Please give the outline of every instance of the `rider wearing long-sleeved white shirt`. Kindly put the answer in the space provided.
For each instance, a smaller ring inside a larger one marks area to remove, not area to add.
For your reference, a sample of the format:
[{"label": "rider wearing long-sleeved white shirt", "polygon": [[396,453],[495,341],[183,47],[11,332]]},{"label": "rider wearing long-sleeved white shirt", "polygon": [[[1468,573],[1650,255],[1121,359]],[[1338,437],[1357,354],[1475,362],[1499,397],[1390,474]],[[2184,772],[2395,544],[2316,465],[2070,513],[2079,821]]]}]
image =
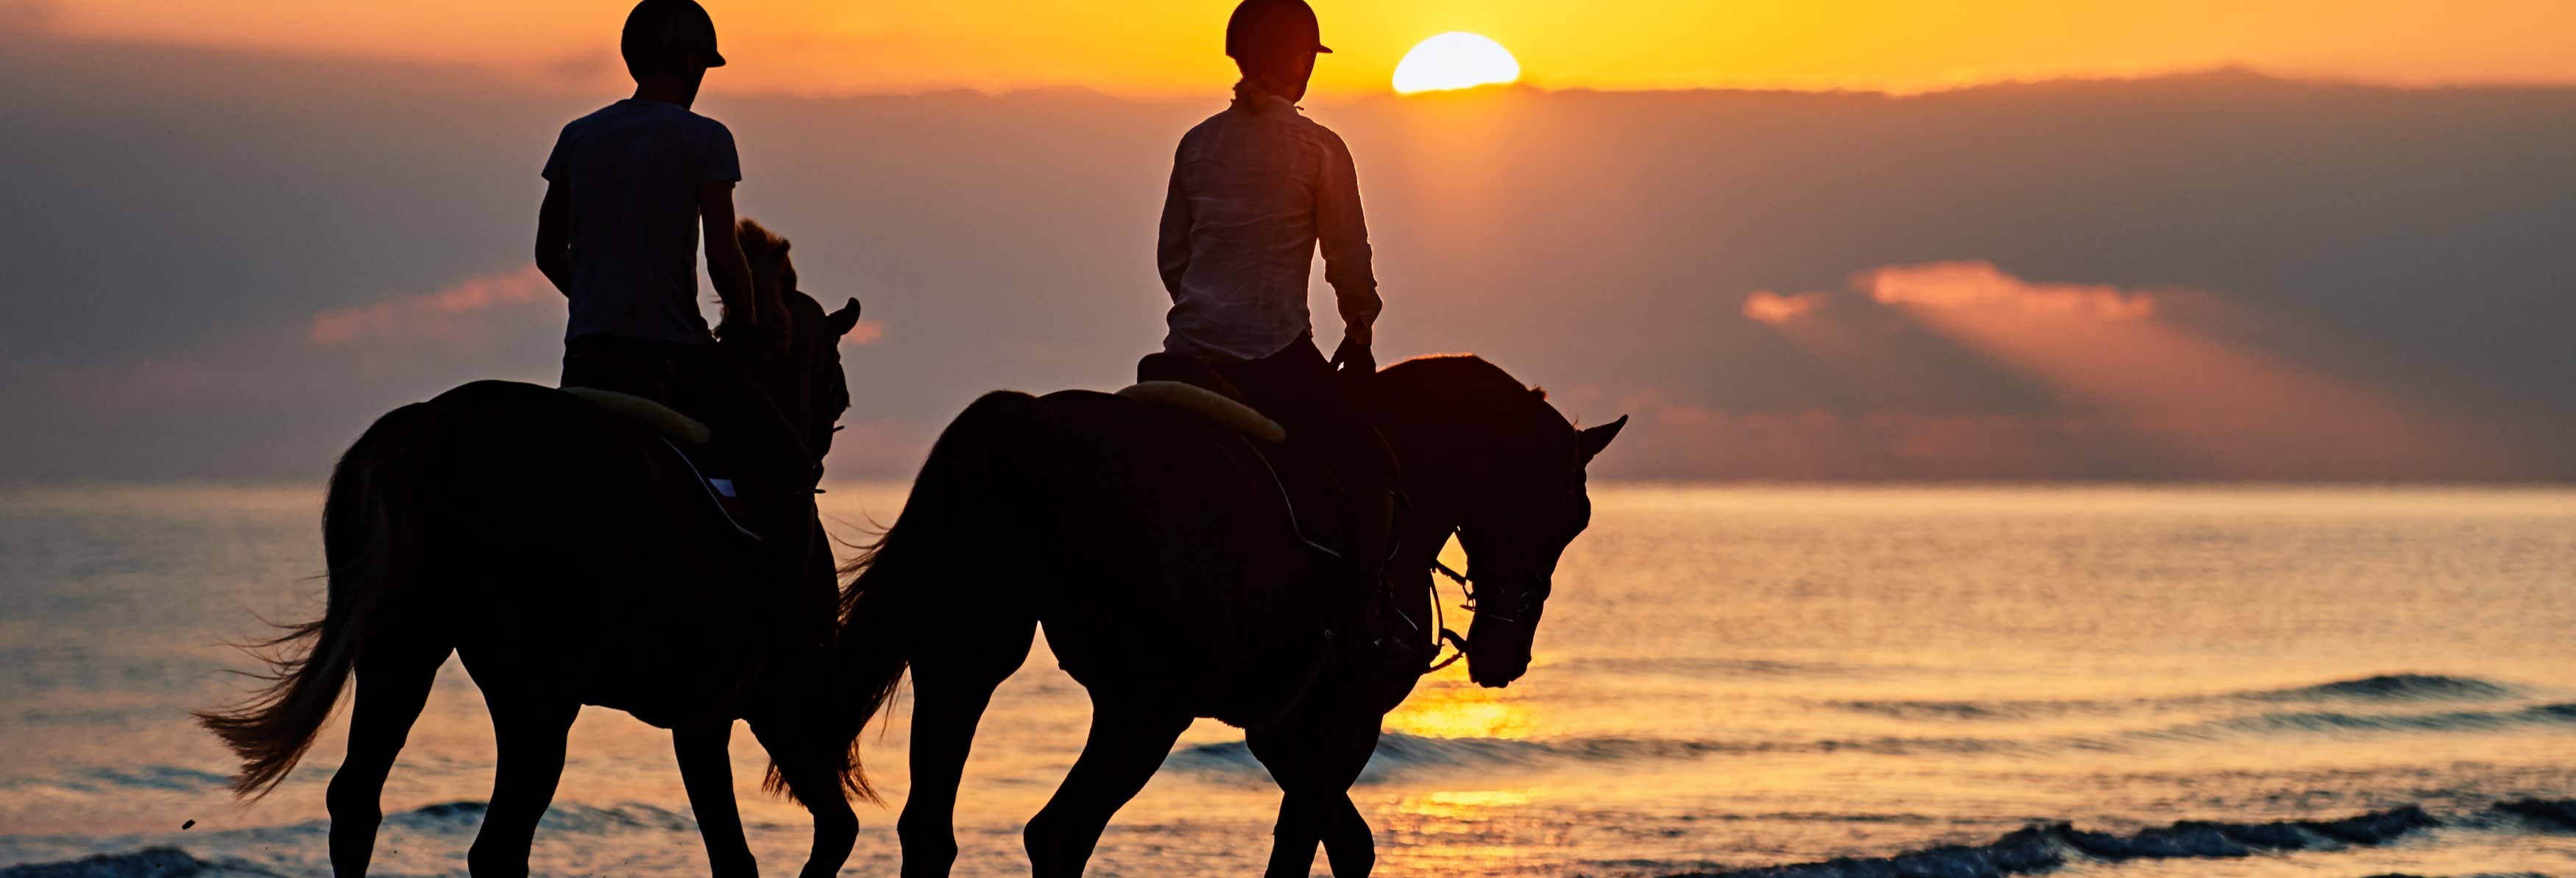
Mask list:
[{"label": "rider wearing long-sleeved white shirt", "polygon": [[1367,353],[1382,302],[1377,294],[1354,160],[1339,135],[1302,115],[1283,89],[1248,74],[1231,106],[1188,131],[1178,147],[1159,234],[1158,269],[1172,300],[1166,351],[1203,359],[1260,360],[1312,339],[1307,290],[1311,263],[1319,248],[1346,327],[1336,362]]},{"label": "rider wearing long-sleeved white shirt", "polygon": [[[1172,301],[1165,352],[1205,362],[1230,378],[1243,373],[1265,386],[1270,372],[1298,379],[1328,377],[1336,365],[1359,375],[1374,371],[1372,325],[1381,311],[1353,160],[1341,138],[1297,110],[1322,47],[1314,14],[1303,0],[1243,0],[1229,22],[1226,48],[1244,73],[1230,107],[1192,128],[1179,144],[1159,231],[1158,270]],[[1313,344],[1307,289],[1311,263],[1319,247],[1345,323],[1342,343],[1328,365]],[[1249,396],[1273,396],[1288,388],[1242,387]]]},{"label": "rider wearing long-sleeved white shirt", "polygon": [[[1373,583],[1393,508],[1394,462],[1360,411],[1351,388],[1375,370],[1372,329],[1380,308],[1353,158],[1340,136],[1302,115],[1295,103],[1304,93],[1322,45],[1314,12],[1303,0],[1243,0],[1228,24],[1227,51],[1244,73],[1231,106],[1188,131],[1179,145],[1159,232],[1158,270],[1172,301],[1164,352],[1140,364],[1140,379],[1178,377],[1175,360],[1193,361],[1223,378],[1251,404],[1287,426],[1290,444],[1302,444],[1329,463],[1343,485],[1352,562]],[[1308,295],[1310,265],[1320,248],[1344,324],[1342,341],[1328,362],[1313,341]]]}]

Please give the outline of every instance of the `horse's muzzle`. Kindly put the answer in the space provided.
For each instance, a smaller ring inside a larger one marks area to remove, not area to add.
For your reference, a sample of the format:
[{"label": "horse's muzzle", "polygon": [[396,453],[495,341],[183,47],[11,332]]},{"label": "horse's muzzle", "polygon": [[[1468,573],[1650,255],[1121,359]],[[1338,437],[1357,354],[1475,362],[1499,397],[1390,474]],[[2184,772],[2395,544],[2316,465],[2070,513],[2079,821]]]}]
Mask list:
[{"label": "horse's muzzle", "polygon": [[1475,625],[1469,638],[1471,645],[1466,660],[1470,679],[1485,688],[1504,688],[1526,673],[1531,662],[1531,632],[1516,624],[1507,625],[1491,621],[1482,621]]}]

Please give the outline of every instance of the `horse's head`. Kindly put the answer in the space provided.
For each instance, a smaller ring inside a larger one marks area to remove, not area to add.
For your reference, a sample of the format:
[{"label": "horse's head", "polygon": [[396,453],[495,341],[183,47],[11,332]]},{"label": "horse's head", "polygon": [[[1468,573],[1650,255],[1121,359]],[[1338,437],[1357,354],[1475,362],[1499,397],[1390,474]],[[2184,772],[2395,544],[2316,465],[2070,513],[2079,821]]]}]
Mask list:
[{"label": "horse's head", "polygon": [[836,422],[849,406],[848,385],[839,357],[838,340],[856,327],[861,308],[854,297],[838,310],[826,314],[819,302],[799,289],[799,279],[790,254],[790,241],[747,219],[740,221],[735,231],[752,273],[755,302],[779,304],[775,309],[763,307],[762,320],[784,320],[786,341],[783,354],[755,371],[774,401],[817,459],[829,450]]},{"label": "horse's head", "polygon": [[1547,401],[1543,391],[1524,387],[1497,368],[1474,357],[1442,357],[1406,361],[1379,374],[1389,437],[1404,458],[1407,488],[1436,529],[1454,527],[1468,559],[1476,612],[1468,637],[1469,677],[1487,687],[1504,687],[1528,671],[1535,633],[1561,554],[1591,520],[1585,468],[1622,430],[1627,418],[1579,431]]}]

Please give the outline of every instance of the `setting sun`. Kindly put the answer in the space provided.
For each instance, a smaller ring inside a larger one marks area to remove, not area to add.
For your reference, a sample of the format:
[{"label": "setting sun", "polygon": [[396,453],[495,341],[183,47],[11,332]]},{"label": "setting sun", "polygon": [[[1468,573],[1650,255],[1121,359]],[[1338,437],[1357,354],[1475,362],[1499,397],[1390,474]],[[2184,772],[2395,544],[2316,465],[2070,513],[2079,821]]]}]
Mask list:
[{"label": "setting sun", "polygon": [[1492,39],[1474,33],[1450,32],[1427,38],[1407,53],[1395,70],[1392,83],[1395,90],[1407,94],[1430,91],[1461,89],[1484,85],[1513,83],[1520,77],[1520,65],[1510,52]]}]

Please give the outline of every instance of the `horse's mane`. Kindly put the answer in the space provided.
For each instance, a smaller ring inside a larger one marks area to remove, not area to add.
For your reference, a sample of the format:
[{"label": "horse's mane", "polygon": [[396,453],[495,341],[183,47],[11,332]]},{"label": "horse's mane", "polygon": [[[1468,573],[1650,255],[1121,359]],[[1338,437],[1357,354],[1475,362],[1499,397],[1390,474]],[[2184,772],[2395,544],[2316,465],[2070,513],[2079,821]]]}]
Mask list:
[{"label": "horse's mane", "polygon": [[737,242],[744,254],[752,281],[755,306],[764,309],[761,317],[774,317],[766,309],[774,308],[789,321],[786,336],[792,338],[794,322],[799,318],[782,292],[793,288],[794,280],[788,261],[791,242],[754,221],[746,218],[738,220],[736,228]]},{"label": "horse's mane", "polygon": [[1475,354],[1437,354],[1407,359],[1383,370],[1378,377],[1383,380],[1398,382],[1416,381],[1440,386],[1454,391],[1477,392],[1496,392],[1507,391],[1533,394],[1544,400],[1545,390],[1525,386],[1504,370]]}]

